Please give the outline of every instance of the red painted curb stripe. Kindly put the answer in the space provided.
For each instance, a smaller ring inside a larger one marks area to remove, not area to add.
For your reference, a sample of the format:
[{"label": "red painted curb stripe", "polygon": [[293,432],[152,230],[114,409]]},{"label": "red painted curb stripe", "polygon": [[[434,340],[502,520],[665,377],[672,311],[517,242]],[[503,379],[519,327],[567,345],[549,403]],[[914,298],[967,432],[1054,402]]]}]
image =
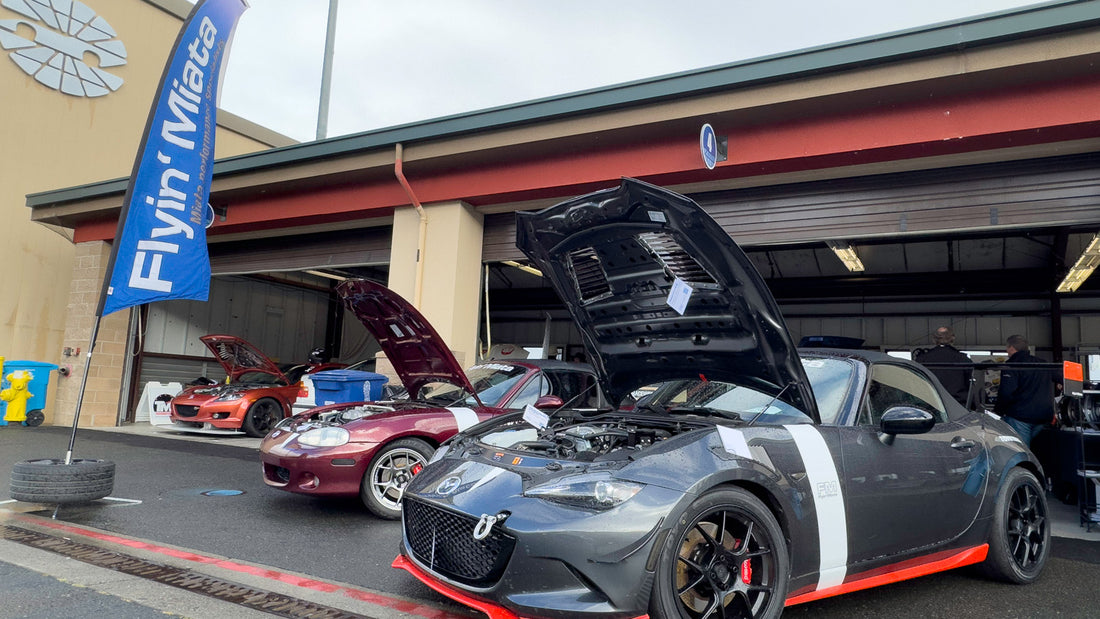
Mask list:
[{"label": "red painted curb stripe", "polygon": [[171,548],[87,529],[74,525],[41,519],[23,514],[15,514],[13,519],[63,532],[151,552],[196,563],[214,566],[324,593],[338,593],[353,599],[430,619],[466,619],[465,617],[415,602],[399,599],[361,590],[349,588],[318,580],[245,564],[234,561]]}]

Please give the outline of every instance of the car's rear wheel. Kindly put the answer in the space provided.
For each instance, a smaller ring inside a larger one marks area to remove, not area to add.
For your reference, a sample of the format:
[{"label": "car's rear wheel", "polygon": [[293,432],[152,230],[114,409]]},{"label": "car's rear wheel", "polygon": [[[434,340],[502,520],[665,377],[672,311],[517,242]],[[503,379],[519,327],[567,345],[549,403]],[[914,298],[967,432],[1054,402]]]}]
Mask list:
[{"label": "car's rear wheel", "polygon": [[1008,472],[998,492],[989,543],[989,554],[981,567],[986,574],[996,579],[1018,584],[1029,584],[1038,578],[1048,557],[1051,532],[1044,489],[1033,473],[1022,468],[1014,468]]},{"label": "car's rear wheel", "polygon": [[726,488],[703,495],[689,507],[666,538],[658,565],[651,598],[650,616],[663,618],[746,617],[779,617],[784,607],[789,577],[789,558],[784,536],[774,516],[757,497],[740,488]]},{"label": "car's rear wheel", "polygon": [[251,405],[246,412],[242,425],[242,429],[249,437],[261,438],[267,435],[270,431],[284,416],[285,411],[277,400],[270,398],[262,398]]},{"label": "car's rear wheel", "polygon": [[371,512],[379,517],[392,520],[400,518],[401,512],[400,499],[405,486],[426,465],[434,451],[430,445],[419,439],[406,438],[395,441],[382,447],[374,456],[361,483],[360,494],[362,501]]}]

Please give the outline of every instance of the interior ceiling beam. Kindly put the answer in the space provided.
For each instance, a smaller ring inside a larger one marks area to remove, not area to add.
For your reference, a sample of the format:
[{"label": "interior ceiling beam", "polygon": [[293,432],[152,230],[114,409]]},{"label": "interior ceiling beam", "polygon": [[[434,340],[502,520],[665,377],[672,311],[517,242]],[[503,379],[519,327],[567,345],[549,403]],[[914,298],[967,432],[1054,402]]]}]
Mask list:
[{"label": "interior ceiling beam", "polygon": [[[808,278],[769,278],[765,280],[774,297],[781,303],[799,303],[857,301],[865,302],[911,300],[931,301],[990,300],[1022,299],[1049,300],[1051,280],[1049,267],[1038,268],[891,274],[850,274],[837,277]],[[547,308],[562,308],[562,303],[550,287],[516,289],[490,289],[490,306],[494,312],[539,310]],[[1088,281],[1080,292],[1100,292],[1100,282]]]}]

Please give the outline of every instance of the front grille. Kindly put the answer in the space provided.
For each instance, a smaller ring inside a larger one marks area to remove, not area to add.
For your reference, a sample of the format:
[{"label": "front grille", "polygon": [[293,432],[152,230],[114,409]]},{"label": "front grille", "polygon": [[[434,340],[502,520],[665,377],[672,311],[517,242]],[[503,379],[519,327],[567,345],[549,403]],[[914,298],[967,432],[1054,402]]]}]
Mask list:
[{"label": "front grille", "polygon": [[474,587],[489,587],[499,580],[514,549],[515,538],[502,532],[498,524],[484,540],[476,540],[471,536],[479,519],[435,507],[406,497],[402,508],[404,532],[411,551],[417,560],[434,571],[452,580]]},{"label": "front grille", "polygon": [[174,405],[175,410],[177,415],[181,417],[195,417],[198,413],[199,407],[197,406],[183,405]]}]

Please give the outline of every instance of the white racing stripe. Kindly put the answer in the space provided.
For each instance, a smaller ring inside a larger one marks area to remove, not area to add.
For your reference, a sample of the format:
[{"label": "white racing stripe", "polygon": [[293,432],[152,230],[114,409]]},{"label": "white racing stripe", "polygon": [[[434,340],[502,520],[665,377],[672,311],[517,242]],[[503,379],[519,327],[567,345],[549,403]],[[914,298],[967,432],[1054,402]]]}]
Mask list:
[{"label": "white racing stripe", "polygon": [[463,431],[479,422],[477,414],[470,408],[454,407],[447,409],[454,417],[459,432]]},{"label": "white racing stripe", "polygon": [[784,426],[792,436],[804,462],[814,501],[817,518],[820,555],[818,590],[843,584],[846,573],[847,554],[848,550],[846,512],[837,470],[826,443],[816,427],[806,424]]}]

